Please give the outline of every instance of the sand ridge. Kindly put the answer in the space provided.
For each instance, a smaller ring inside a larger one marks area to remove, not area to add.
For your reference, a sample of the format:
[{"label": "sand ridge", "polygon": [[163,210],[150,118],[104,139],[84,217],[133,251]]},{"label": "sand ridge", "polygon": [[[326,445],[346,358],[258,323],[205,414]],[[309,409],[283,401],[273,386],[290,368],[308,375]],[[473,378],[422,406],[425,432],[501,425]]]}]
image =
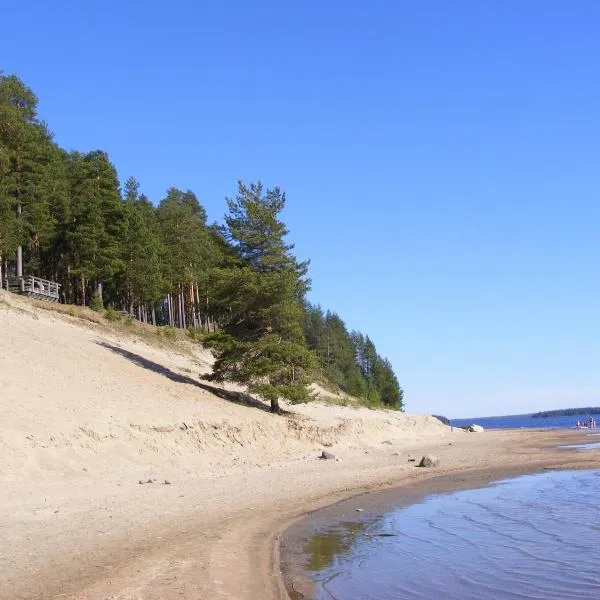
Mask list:
[{"label": "sand ridge", "polygon": [[[238,403],[243,391],[230,385],[214,390],[198,378],[210,368],[211,355],[190,341],[171,345],[140,338],[101,320],[86,320],[40,308],[39,304],[0,291],[0,447],[1,451],[0,598],[142,599],[199,598],[286,598],[278,563],[278,539],[287,526],[307,512],[352,495],[454,472],[511,465],[531,471],[549,464],[598,467],[598,452],[580,453],[555,450],[558,439],[582,440],[582,432],[490,432],[471,434],[443,426],[436,418],[316,403],[286,408],[287,415],[271,415],[260,402],[250,406]],[[431,452],[441,457],[441,468],[433,470],[417,469],[409,459]],[[325,448],[341,460],[321,461],[316,458]]]}]

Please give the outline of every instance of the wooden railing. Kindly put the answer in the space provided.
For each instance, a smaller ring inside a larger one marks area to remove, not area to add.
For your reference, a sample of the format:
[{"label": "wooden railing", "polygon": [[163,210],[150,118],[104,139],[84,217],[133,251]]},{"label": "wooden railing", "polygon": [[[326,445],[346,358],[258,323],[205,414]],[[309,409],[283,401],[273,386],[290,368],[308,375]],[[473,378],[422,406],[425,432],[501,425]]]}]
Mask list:
[{"label": "wooden railing", "polygon": [[7,289],[12,292],[26,295],[40,299],[52,301],[58,301],[60,284],[52,281],[33,276],[26,276],[22,277],[11,277],[7,278]]}]

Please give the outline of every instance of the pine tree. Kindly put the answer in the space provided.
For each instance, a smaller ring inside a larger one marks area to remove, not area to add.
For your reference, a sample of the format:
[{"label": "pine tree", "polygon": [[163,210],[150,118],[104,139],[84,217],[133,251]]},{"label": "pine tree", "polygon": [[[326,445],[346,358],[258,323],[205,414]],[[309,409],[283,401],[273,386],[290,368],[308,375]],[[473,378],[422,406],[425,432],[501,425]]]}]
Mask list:
[{"label": "pine tree", "polygon": [[194,193],[189,190],[185,192],[171,187],[167,192],[167,196],[160,202],[157,212],[163,238],[166,264],[168,269],[167,274],[171,287],[171,292],[176,292],[178,285],[194,281],[198,273],[203,270],[210,254],[210,241],[206,226],[206,214],[205,210],[198,201]]},{"label": "pine tree", "polygon": [[265,272],[289,270],[295,272],[297,283],[296,295],[300,300],[310,288],[310,281],[305,278],[310,261],[298,262],[291,252],[295,245],[285,243],[284,237],[289,233],[284,223],[278,218],[286,203],[285,193],[278,187],[264,191],[262,182],[252,183],[248,187],[240,181],[238,185],[238,193],[235,199],[226,199],[229,211],[225,218],[227,229],[225,234],[243,259],[249,262],[256,271]]},{"label": "pine tree", "polygon": [[373,379],[382,403],[391,408],[403,410],[403,391],[399,384],[390,362],[386,359],[382,359],[378,357],[373,367]]},{"label": "pine tree", "polygon": [[79,299],[84,305],[91,292],[101,300],[103,283],[117,275],[123,268],[120,249],[124,233],[123,207],[120,195],[117,174],[106,153],[99,151],[94,151],[84,155],[72,152],[70,173],[71,179],[71,226],[67,235],[71,257],[71,275],[79,281]]},{"label": "pine tree", "polygon": [[277,188],[263,195],[261,184],[253,184],[248,188],[240,182],[238,198],[227,201],[230,213],[226,218],[227,234],[247,267],[222,269],[218,294],[221,301],[229,306],[230,313],[221,330],[207,338],[206,342],[216,351],[216,361],[209,379],[219,381],[227,379],[247,385],[250,392],[258,394],[270,402],[272,411],[279,412],[279,397],[296,402],[309,400],[308,375],[316,365],[315,358],[306,346],[303,333],[303,308],[299,298],[308,283],[301,278],[306,274],[307,263],[298,263],[290,253],[292,247],[283,240],[288,231],[278,217],[285,204],[285,196]]},{"label": "pine tree", "polygon": [[206,378],[213,381],[229,380],[247,385],[249,392],[258,394],[270,402],[272,411],[279,412],[279,398],[285,398],[295,402],[302,402],[310,399],[308,388],[308,375],[316,366],[315,358],[305,345],[302,330],[302,306],[294,297],[297,284],[294,275],[288,271],[259,273],[246,266],[246,268],[225,270],[221,273],[219,297],[230,305],[230,317],[221,330],[207,337],[204,341],[217,353],[212,375]]},{"label": "pine tree", "polygon": [[4,146],[0,146],[0,288],[2,279],[7,274],[3,272],[2,267],[8,256],[13,256],[21,240],[20,230],[20,226],[12,198],[9,193],[10,185],[10,166],[8,149]]},{"label": "pine tree", "polygon": [[[199,287],[205,288],[209,271],[217,262],[219,254],[214,237],[206,226],[206,212],[190,189],[184,192],[175,188],[170,188],[165,199],[160,202],[157,212],[160,225],[164,252],[162,260],[165,267],[165,279],[169,296],[169,322],[183,327],[196,325],[201,312],[198,300],[200,296]],[[175,310],[172,310],[171,295],[174,300]]]},{"label": "pine tree", "polygon": [[164,255],[158,218],[153,206],[145,196],[139,194],[139,185],[134,178],[129,178],[126,183],[124,193],[125,229],[122,247],[122,259],[124,264],[122,286],[126,291],[126,304],[131,314],[136,306],[155,305],[164,295],[163,265],[160,257]]},{"label": "pine tree", "polygon": [[0,230],[0,243],[5,254],[15,250],[15,246],[25,246],[25,259],[32,270],[39,271],[41,246],[48,244],[53,234],[56,223],[52,219],[48,200],[49,188],[52,184],[52,168],[58,159],[59,153],[46,127],[37,117],[37,99],[34,93],[15,76],[5,76],[0,73],[0,208],[4,218]]}]

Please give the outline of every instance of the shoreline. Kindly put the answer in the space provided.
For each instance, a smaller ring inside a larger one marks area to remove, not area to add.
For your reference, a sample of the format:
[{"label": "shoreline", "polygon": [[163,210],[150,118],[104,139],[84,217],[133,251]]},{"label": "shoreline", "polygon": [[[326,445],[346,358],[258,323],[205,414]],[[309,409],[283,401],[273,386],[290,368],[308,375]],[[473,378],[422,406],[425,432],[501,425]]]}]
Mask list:
[{"label": "shoreline", "polygon": [[[332,448],[342,462],[317,460],[317,447],[308,456],[253,468],[226,468],[218,475],[178,473],[169,485],[139,485],[131,472],[98,482],[96,490],[88,482],[62,481],[36,482],[35,488],[12,488],[12,504],[0,495],[0,504],[9,518],[0,529],[0,561],[7,566],[0,573],[0,595],[5,599],[36,600],[125,600],[226,599],[297,600],[298,574],[285,562],[290,529],[360,505],[366,516],[387,504],[397,506],[400,493],[409,503],[429,493],[485,484],[494,479],[552,468],[600,468],[600,452],[561,449],[557,446],[583,440],[581,432],[566,430],[492,430],[481,433],[447,432],[412,440]],[[410,458],[430,453],[437,455],[442,463],[435,469],[416,468]]]},{"label": "shoreline", "polygon": [[[195,375],[210,369],[210,355],[187,339],[174,344],[141,327],[138,333],[112,325],[89,311],[90,321],[37,306],[35,302],[0,292],[0,324],[5,334],[2,362],[1,428],[0,505],[4,518],[0,524],[0,597],[9,600],[245,600],[280,600],[289,598],[280,571],[280,542],[290,527],[316,511],[353,497],[367,503],[366,493],[416,486],[428,493],[436,477],[447,475],[455,488],[459,479],[472,480],[474,471],[501,474],[538,471],[549,465],[597,468],[600,464],[599,451],[556,450],[557,445],[587,441],[585,432],[570,430],[488,430],[477,434],[447,427],[433,417],[319,402],[290,406],[284,416],[238,403],[236,387],[208,388]],[[415,462],[428,453],[440,457],[437,469],[416,469]],[[339,460],[318,460],[324,448]]]},{"label": "shoreline", "polygon": [[[518,464],[440,472],[433,469],[416,480],[403,481],[389,487],[373,491],[359,492],[325,507],[311,511],[293,520],[280,535],[274,552],[280,565],[281,584],[285,590],[284,600],[312,600],[314,596],[314,583],[310,576],[306,562],[308,557],[305,545],[313,535],[336,528],[344,523],[368,523],[395,509],[404,508],[417,503],[432,495],[449,494],[463,490],[481,488],[503,480],[546,471],[569,470],[592,470],[600,468],[600,450],[593,456],[581,456],[595,451],[561,448],[553,442],[547,441],[542,450],[549,454],[547,458],[534,463],[528,461]],[[534,430],[520,428],[493,431],[517,432],[532,431],[558,434],[553,440],[564,442],[569,440],[562,439],[581,430],[545,428]]]}]

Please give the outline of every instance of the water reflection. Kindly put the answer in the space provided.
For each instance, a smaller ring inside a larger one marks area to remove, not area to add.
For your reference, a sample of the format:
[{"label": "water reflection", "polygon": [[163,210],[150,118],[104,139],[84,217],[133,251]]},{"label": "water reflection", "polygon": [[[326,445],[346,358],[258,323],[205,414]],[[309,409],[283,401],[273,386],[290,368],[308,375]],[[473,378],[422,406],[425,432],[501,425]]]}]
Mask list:
[{"label": "water reflection", "polygon": [[315,600],[387,600],[443,598],[447,600],[465,600],[530,598],[560,600],[568,598],[600,599],[600,546],[597,541],[600,528],[600,471],[552,471],[503,481],[485,488],[431,496],[416,504],[396,510],[364,523],[344,523],[331,530],[317,533],[307,544],[309,568],[315,585]]},{"label": "water reflection", "polygon": [[366,527],[365,523],[357,522],[345,522],[338,525],[338,526],[324,533],[318,533],[309,539],[305,548],[305,552],[309,558],[307,569],[311,571],[320,571],[331,565],[336,557],[342,557],[349,551],[359,535]]}]

